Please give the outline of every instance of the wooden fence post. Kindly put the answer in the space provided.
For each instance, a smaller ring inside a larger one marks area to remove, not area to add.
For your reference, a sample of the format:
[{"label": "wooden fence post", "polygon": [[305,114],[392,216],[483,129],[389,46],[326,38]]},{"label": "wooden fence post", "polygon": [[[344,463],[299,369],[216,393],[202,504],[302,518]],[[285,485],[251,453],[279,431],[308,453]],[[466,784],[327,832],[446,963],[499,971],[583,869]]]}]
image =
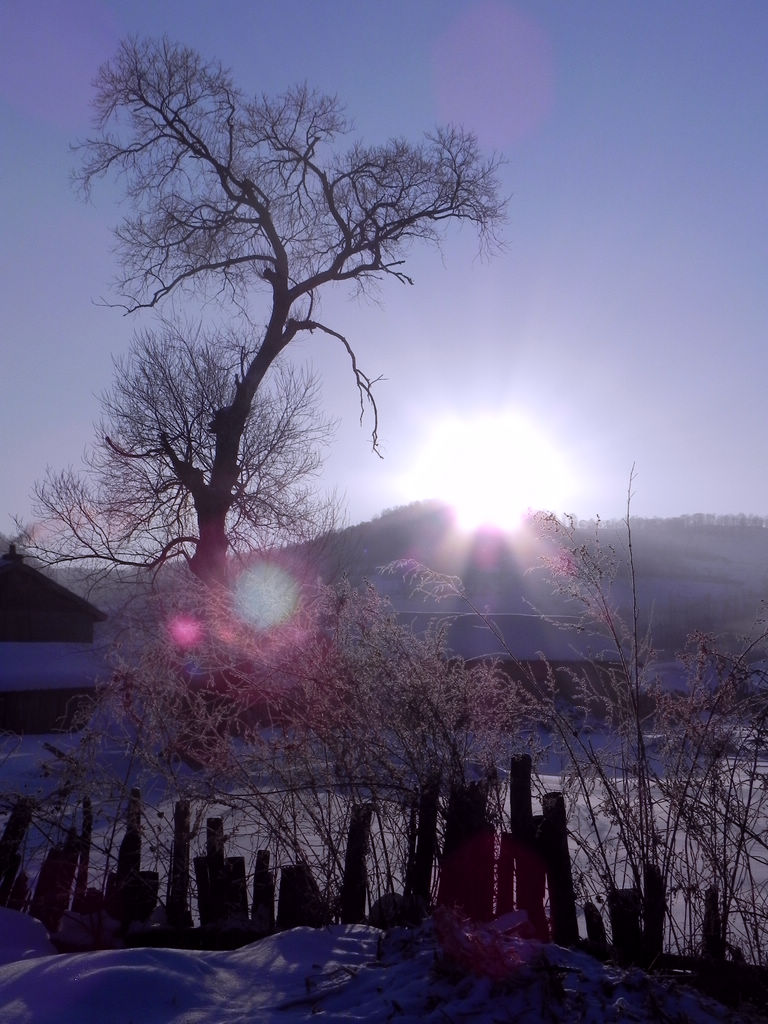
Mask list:
[{"label": "wooden fence post", "polygon": [[5,871],[2,877],[2,884],[0,884],[0,906],[9,907],[9,903],[15,882],[21,867],[22,861],[21,853],[16,852],[5,858]]},{"label": "wooden fence post", "polygon": [[126,831],[118,851],[116,871],[110,873],[107,882],[105,905],[110,915],[119,920],[124,930],[131,922],[147,920],[157,904],[159,881],[157,871],[141,871],[141,794],[139,789],[133,788],[130,794],[126,815]]},{"label": "wooden fence post", "polygon": [[725,959],[726,946],[722,932],[722,920],[719,905],[719,893],[717,887],[710,885],[705,894],[705,901],[703,925],[703,941],[702,950],[704,957],[717,961],[721,961]]},{"label": "wooden fence post", "polygon": [[192,918],[188,904],[188,897],[190,874],[190,810],[189,801],[180,800],[175,803],[174,812],[174,836],[171,852],[171,862],[168,880],[166,910],[169,926],[176,928],[187,928],[192,926]]},{"label": "wooden fence post", "polygon": [[199,924],[204,927],[212,923],[213,919],[211,885],[210,881],[208,860],[205,855],[199,855],[194,857],[193,861],[197,891]]},{"label": "wooden fence post", "polygon": [[151,870],[141,870],[129,876],[126,882],[124,892],[124,924],[126,925],[134,921],[142,922],[147,920],[157,906],[159,891],[159,876],[157,871]]},{"label": "wooden fence post", "polygon": [[259,933],[266,936],[274,931],[275,923],[275,881],[274,874],[270,869],[270,850],[258,850],[256,857],[253,885],[253,900],[251,918]]},{"label": "wooden fence post", "polygon": [[201,925],[205,926],[239,921],[244,922],[248,920],[248,899],[245,860],[242,856],[225,857],[223,820],[219,818],[207,818],[206,855],[193,858],[198,889],[198,905]]},{"label": "wooden fence post", "polygon": [[368,850],[373,807],[370,803],[352,806],[348,839],[345,858],[345,865],[340,897],[340,920],[343,925],[364,922],[367,891],[367,870],[366,861]]},{"label": "wooden fence post", "polygon": [[87,886],[93,823],[93,817],[91,799],[86,795],[83,800],[81,829],[78,846],[78,863],[72,907],[74,913],[85,913],[89,908],[87,897]]},{"label": "wooden fence post", "polygon": [[445,839],[437,901],[440,905],[453,906],[475,921],[491,920],[493,913],[494,866],[494,833],[487,820],[487,779],[470,783],[456,782],[451,786],[446,817]]},{"label": "wooden fence post", "polygon": [[326,905],[321,896],[319,889],[310,869],[306,863],[282,866],[278,898],[277,921],[277,930],[285,930],[299,926],[322,927],[328,923],[329,917]]},{"label": "wooden fence post", "polygon": [[28,877],[22,869],[16,877],[12,887],[6,904],[9,909],[22,912],[26,909],[30,895],[30,886]]},{"label": "wooden fence post", "polygon": [[126,832],[118,852],[117,869],[117,876],[120,881],[124,880],[133,872],[137,873],[140,869],[141,855],[141,796],[139,788],[133,788],[129,798],[126,816]]},{"label": "wooden fence post", "polygon": [[500,835],[499,858],[497,870],[498,876],[496,914],[500,917],[516,909],[514,885],[515,875],[515,846],[511,831],[502,831]]},{"label": "wooden fence post", "polygon": [[533,836],[533,820],[531,786],[532,760],[529,754],[518,754],[512,756],[510,762],[509,787],[510,811],[510,832],[515,840],[526,842],[532,842]]},{"label": "wooden fence post", "polygon": [[69,906],[73,881],[78,861],[79,841],[74,828],[70,828],[64,844],[55,846],[49,850],[41,868],[31,905],[30,912],[42,922],[50,932],[57,932],[63,915]]},{"label": "wooden fence post", "polygon": [[419,795],[417,825],[413,855],[409,862],[405,883],[405,895],[410,908],[418,919],[422,917],[428,912],[431,898],[433,869],[437,848],[437,826],[439,807],[440,775],[434,775],[425,783]]},{"label": "wooden fence post", "polygon": [[640,963],[642,956],[642,932],[640,923],[641,903],[640,895],[636,887],[620,889],[614,889],[607,895],[612,936],[612,943],[617,959],[622,963]]},{"label": "wooden fence post", "polygon": [[206,854],[195,858],[194,863],[198,888],[198,906],[201,925],[208,925],[221,921],[226,913],[226,891],[223,820],[219,817],[206,819]]},{"label": "wooden fence post", "polygon": [[32,804],[27,798],[20,798],[15,804],[7,821],[0,844],[0,905],[5,906],[10,895],[14,881],[21,864],[21,858],[18,852],[20,846],[25,836],[31,820],[32,812]]},{"label": "wooden fence post", "polygon": [[660,869],[655,863],[650,863],[645,866],[644,873],[644,887],[642,904],[643,918],[643,933],[644,961],[643,966],[650,967],[663,952],[664,931],[666,908],[666,896],[664,882]]},{"label": "wooden fence post", "polygon": [[573,946],[578,942],[579,934],[567,831],[567,823],[564,798],[561,792],[545,793],[542,800],[542,821],[539,831],[539,845],[544,857],[550,901],[550,912],[552,927],[552,938],[555,943],[566,946]]},{"label": "wooden fence post", "polygon": [[515,907],[526,912],[535,936],[542,941],[547,941],[550,935],[544,908],[545,882],[544,863],[536,847],[536,835],[539,819],[534,817],[532,810],[531,780],[532,762],[529,754],[518,754],[511,757],[509,782],[510,798],[510,831],[501,835],[501,853],[499,869],[499,914]]},{"label": "wooden fence post", "polygon": [[586,901],[583,907],[588,941],[597,955],[601,957],[607,955],[608,947],[606,931],[602,916],[598,908],[590,901]]},{"label": "wooden fence post", "polygon": [[249,916],[248,911],[248,891],[245,864],[245,858],[241,856],[230,856],[225,859],[224,866],[222,901],[223,919],[227,922],[246,922]]}]

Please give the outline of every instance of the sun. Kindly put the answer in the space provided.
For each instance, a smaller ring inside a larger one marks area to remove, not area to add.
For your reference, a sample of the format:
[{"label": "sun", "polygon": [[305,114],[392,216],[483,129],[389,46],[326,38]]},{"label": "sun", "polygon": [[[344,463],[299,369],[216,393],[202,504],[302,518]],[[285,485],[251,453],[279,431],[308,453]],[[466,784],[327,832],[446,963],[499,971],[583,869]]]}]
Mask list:
[{"label": "sun", "polygon": [[451,505],[459,528],[469,531],[490,527],[506,531],[516,530],[533,510],[561,511],[571,487],[571,476],[566,459],[541,428],[520,412],[507,412],[443,417],[435,421],[401,482],[408,501],[431,498],[439,499]]}]

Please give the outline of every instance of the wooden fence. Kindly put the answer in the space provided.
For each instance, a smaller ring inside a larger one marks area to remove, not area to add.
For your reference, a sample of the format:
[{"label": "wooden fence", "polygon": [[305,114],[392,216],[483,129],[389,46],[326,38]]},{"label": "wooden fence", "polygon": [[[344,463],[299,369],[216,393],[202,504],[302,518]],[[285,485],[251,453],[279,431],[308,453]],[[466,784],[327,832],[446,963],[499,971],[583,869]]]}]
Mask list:
[{"label": "wooden fence", "polygon": [[[182,947],[227,948],[297,925],[321,926],[331,922],[412,923],[427,915],[433,902],[454,907],[471,920],[487,921],[516,909],[526,911],[530,936],[572,947],[580,942],[563,796],[558,791],[543,795],[540,815],[533,815],[530,757],[522,755],[511,758],[509,783],[510,811],[505,830],[495,833],[488,820],[488,784],[482,781],[452,786],[447,802],[441,850],[438,837],[440,779],[425,785],[409,819],[409,852],[402,893],[370,902],[368,862],[373,806],[364,803],[352,807],[340,893],[334,906],[328,905],[307,863],[286,864],[274,871],[269,849],[257,850],[249,872],[244,856],[227,856],[222,818],[207,819],[205,853],[191,858],[190,804],[181,800],[175,805],[165,892],[161,898],[159,872],[142,869],[141,798],[137,789],[131,792],[114,870],[109,872],[103,891],[88,885],[93,824],[90,800],[83,799],[80,829],[72,827],[62,842],[49,848],[33,887],[23,866],[20,852],[35,809],[29,800],[19,799],[9,816],[0,844],[0,905],[29,912],[43,922],[61,948],[65,948],[61,926],[65,913],[99,921],[106,914],[118,925],[124,941]],[[665,906],[662,878],[647,874],[643,907],[635,889],[607,893],[613,954],[621,961],[650,965],[662,955]],[[716,892],[707,894],[704,953],[722,961],[725,953],[720,942]],[[606,927],[595,905],[584,905],[588,947],[602,956],[608,953]],[[160,902],[164,904],[166,925],[141,930]],[[198,926],[194,924],[191,894],[196,892]]]}]

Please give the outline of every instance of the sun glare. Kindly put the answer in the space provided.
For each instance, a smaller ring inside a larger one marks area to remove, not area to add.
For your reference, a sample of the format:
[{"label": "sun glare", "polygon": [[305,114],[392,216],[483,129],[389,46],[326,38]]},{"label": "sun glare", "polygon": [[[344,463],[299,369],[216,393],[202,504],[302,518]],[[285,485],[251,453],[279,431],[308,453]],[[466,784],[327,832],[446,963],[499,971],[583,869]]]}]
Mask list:
[{"label": "sun glare", "polygon": [[408,500],[437,498],[453,506],[457,524],[462,530],[473,531],[485,526],[511,531],[519,527],[531,510],[560,510],[569,489],[570,474],[564,457],[541,431],[522,414],[507,412],[502,414],[486,414],[463,418],[455,416],[436,421],[402,483]]}]

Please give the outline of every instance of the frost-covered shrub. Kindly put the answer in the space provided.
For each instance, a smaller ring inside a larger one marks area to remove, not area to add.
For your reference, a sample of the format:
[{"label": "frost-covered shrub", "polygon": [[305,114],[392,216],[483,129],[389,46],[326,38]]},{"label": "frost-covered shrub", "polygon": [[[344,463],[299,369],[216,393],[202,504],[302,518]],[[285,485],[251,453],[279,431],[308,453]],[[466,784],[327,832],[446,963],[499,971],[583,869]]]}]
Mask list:
[{"label": "frost-covered shrub", "polygon": [[[325,897],[333,904],[339,892],[351,808],[356,804],[372,805],[371,897],[402,887],[411,836],[412,814],[423,788],[439,780],[445,796],[451,785],[480,776],[491,779],[504,762],[528,711],[528,698],[493,663],[470,665],[448,654],[441,622],[421,636],[399,621],[388,602],[370,585],[357,590],[346,584],[308,589],[283,618],[261,629],[237,613],[229,597],[202,589],[157,597],[141,633],[116,654],[114,678],[104,690],[90,726],[93,743],[120,744],[132,763],[131,781],[146,787],[157,807],[178,796],[193,800],[199,827],[207,812],[225,817],[229,843],[248,851],[270,848],[274,864],[305,862],[312,867]],[[157,827],[156,844],[166,843]]]},{"label": "frost-covered shrub", "polygon": [[[761,673],[752,668],[756,652],[766,639],[764,624],[738,651],[722,652],[715,637],[694,634],[679,658],[683,687],[671,688],[657,661],[651,625],[641,630],[632,529],[627,515],[624,551],[603,543],[599,521],[589,538],[571,522],[564,523],[551,516],[539,516],[539,526],[550,548],[544,564],[558,592],[578,614],[576,628],[590,633],[595,648],[609,655],[598,674],[586,667],[573,673],[573,700],[567,708],[556,697],[554,684],[540,693],[548,727],[566,756],[562,783],[570,801],[569,816],[578,890],[583,898],[604,902],[616,889],[635,888],[640,896],[646,943],[664,921],[667,945],[687,953],[740,948],[753,962],[764,963],[768,954],[768,862],[764,837],[768,823],[768,796],[765,784],[768,759],[768,698]],[[629,608],[622,611],[615,583],[621,571],[628,582]],[[705,929],[704,912],[709,900],[710,917]]]}]

